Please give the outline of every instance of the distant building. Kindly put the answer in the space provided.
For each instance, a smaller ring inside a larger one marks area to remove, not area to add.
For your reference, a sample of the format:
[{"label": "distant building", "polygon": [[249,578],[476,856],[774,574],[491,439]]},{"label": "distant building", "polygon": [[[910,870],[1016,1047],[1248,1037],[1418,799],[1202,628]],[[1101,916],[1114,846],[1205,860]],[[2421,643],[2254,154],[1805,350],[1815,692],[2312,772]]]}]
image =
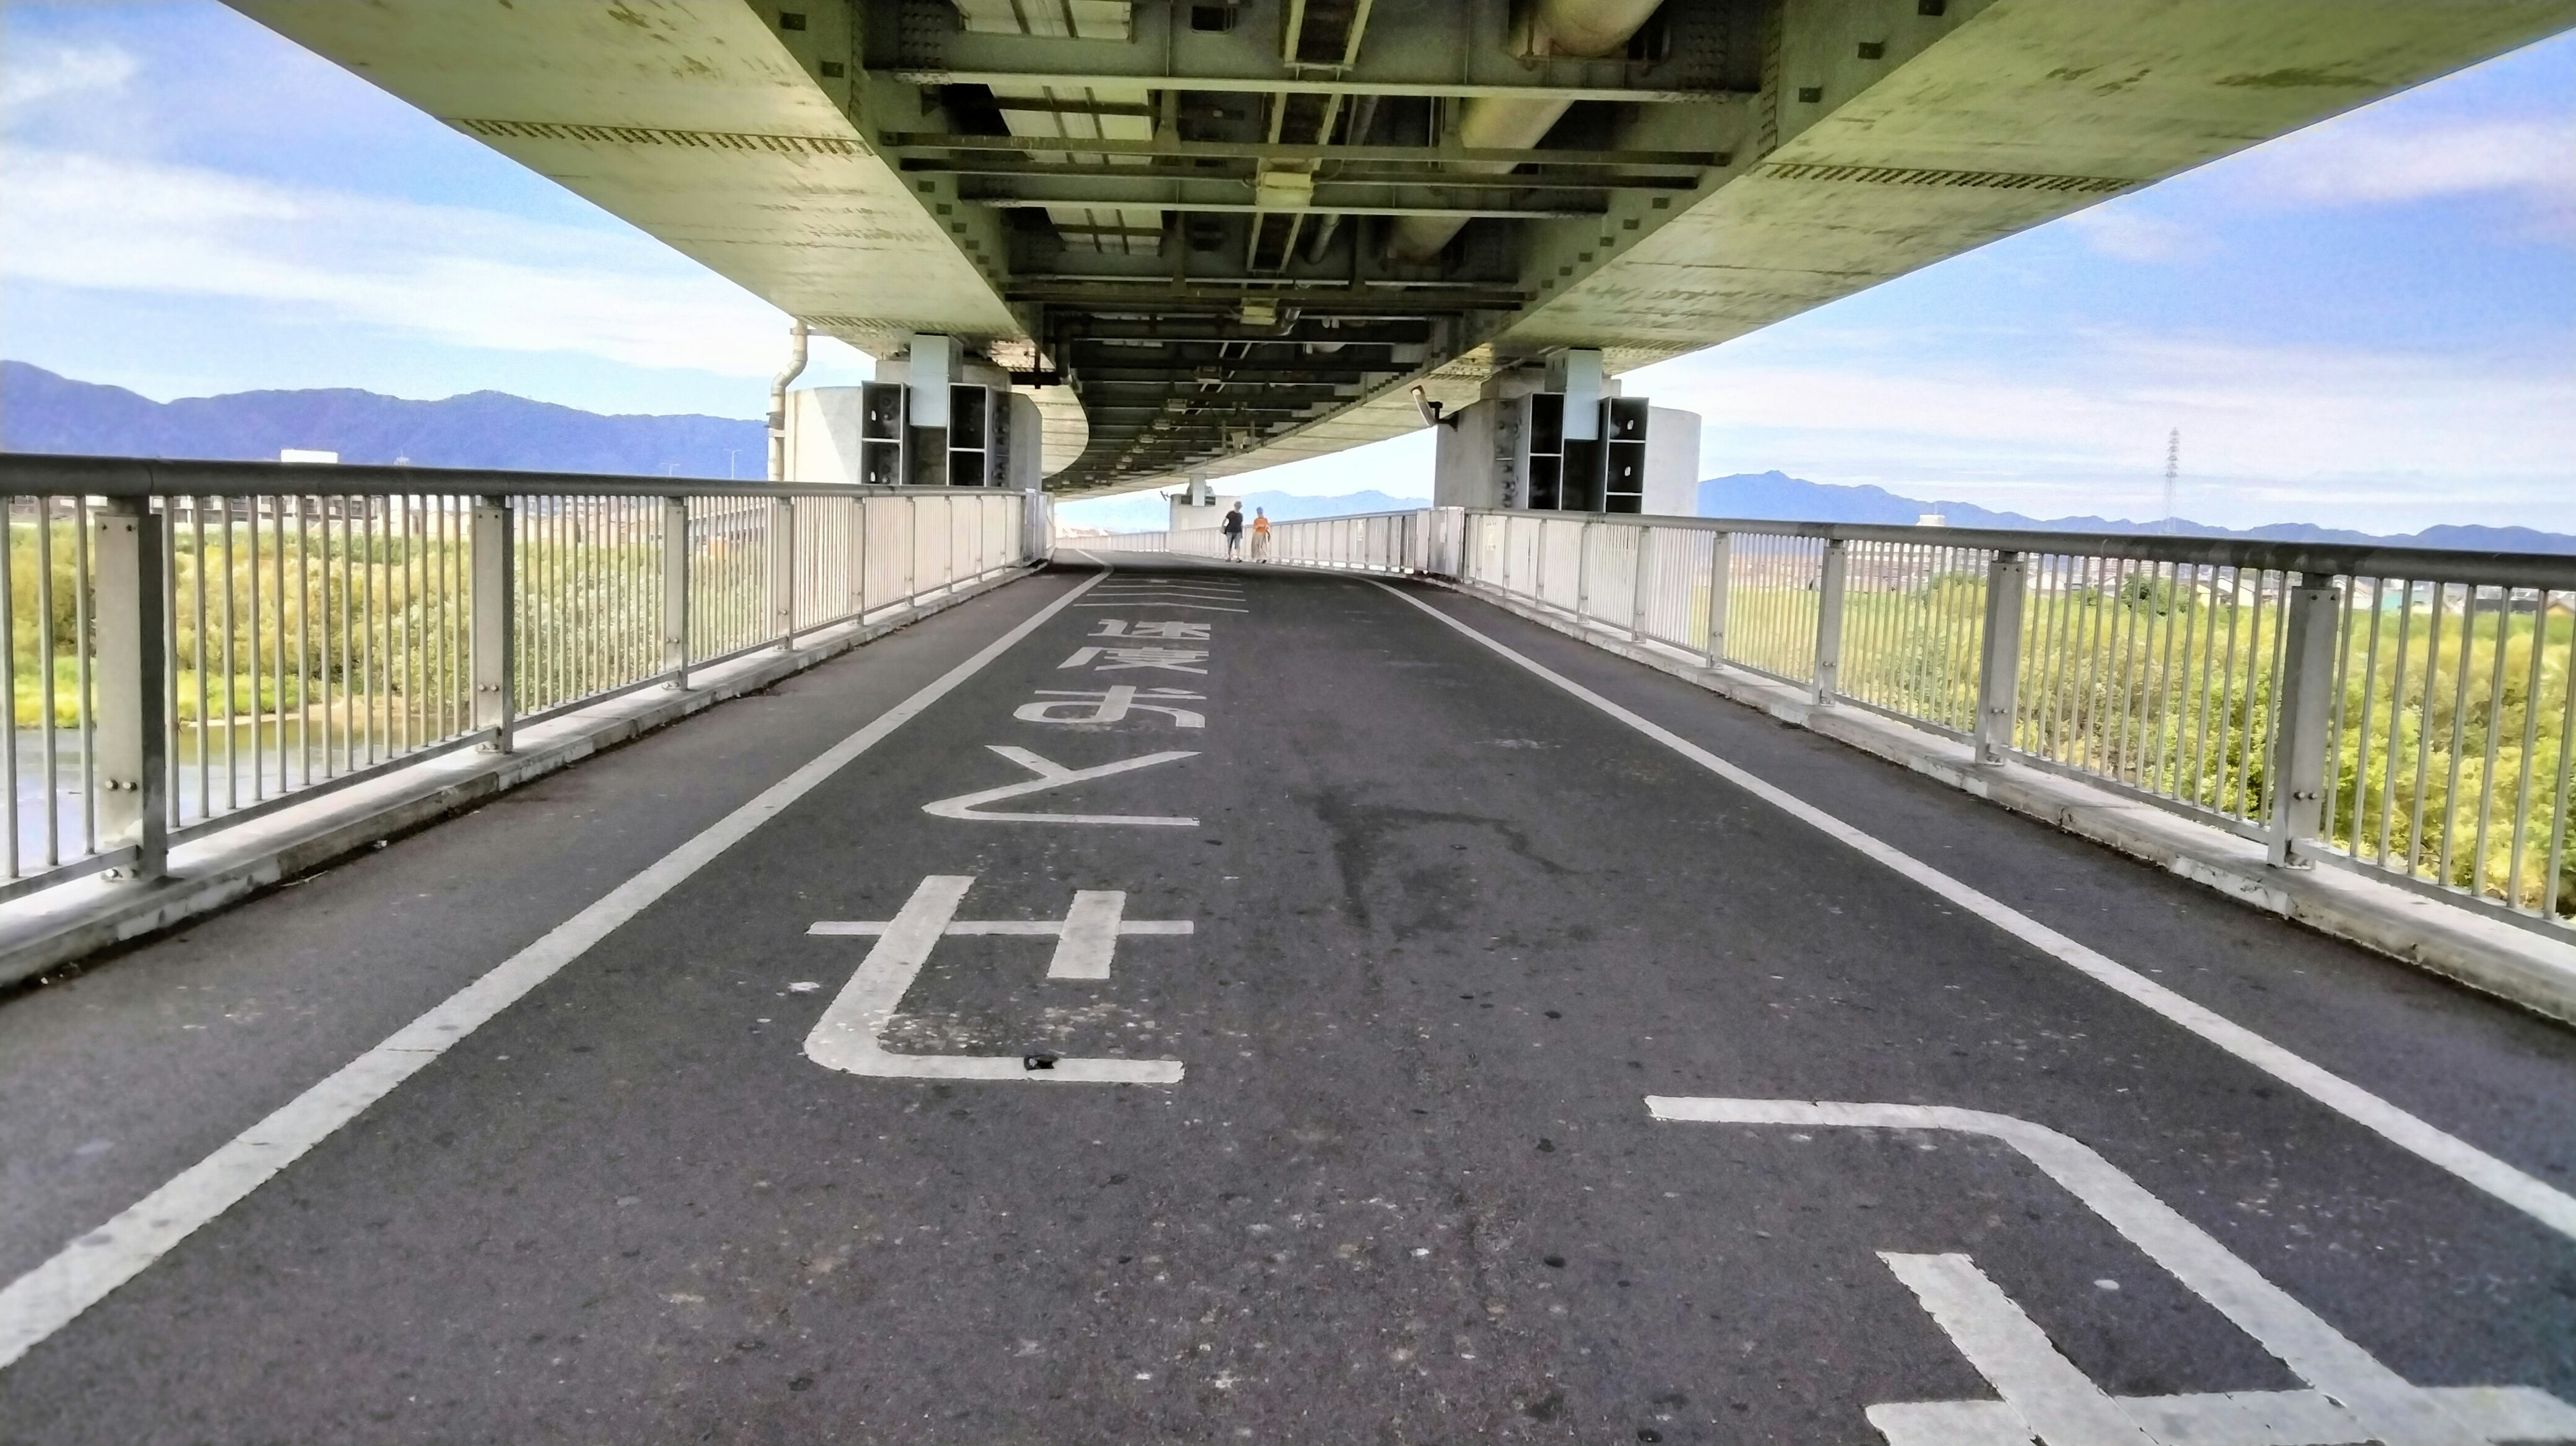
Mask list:
[{"label": "distant building", "polygon": [[1919,514],[1916,525],[1923,527],[1943,527],[1947,525],[1946,514],[1934,512]]},{"label": "distant building", "polygon": [[339,464],[340,458],[337,451],[294,448],[281,449],[279,456],[280,463],[334,465]]}]

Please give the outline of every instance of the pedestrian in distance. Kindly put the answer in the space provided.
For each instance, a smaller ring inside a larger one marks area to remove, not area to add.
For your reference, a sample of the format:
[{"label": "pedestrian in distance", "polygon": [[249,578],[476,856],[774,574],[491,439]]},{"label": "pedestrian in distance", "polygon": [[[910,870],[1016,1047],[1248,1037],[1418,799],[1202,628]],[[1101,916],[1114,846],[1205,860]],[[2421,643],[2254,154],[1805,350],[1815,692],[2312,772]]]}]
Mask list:
[{"label": "pedestrian in distance", "polygon": [[1231,507],[1222,522],[1222,529],[1225,540],[1227,559],[1239,560],[1244,528],[1244,519],[1238,502]]},{"label": "pedestrian in distance", "polygon": [[1257,508],[1251,524],[1252,537],[1250,554],[1253,561],[1266,561],[1271,537],[1271,524],[1267,518],[1265,509]]}]

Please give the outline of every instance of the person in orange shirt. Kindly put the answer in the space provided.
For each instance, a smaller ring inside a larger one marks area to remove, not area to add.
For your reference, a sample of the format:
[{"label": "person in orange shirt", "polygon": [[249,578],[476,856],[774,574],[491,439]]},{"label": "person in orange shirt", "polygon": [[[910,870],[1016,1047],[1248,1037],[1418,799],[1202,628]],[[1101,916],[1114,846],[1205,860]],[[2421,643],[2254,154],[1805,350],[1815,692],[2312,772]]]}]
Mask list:
[{"label": "person in orange shirt", "polygon": [[1250,556],[1253,561],[1266,561],[1271,535],[1271,526],[1264,509],[1256,508],[1256,514],[1251,526],[1252,535]]}]

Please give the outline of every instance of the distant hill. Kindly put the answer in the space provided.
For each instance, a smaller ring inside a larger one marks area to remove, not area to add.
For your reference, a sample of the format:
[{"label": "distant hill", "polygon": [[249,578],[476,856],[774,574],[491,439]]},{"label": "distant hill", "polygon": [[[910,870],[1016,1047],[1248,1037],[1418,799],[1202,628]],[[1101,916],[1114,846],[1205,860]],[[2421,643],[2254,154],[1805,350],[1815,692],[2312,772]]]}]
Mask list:
[{"label": "distant hill", "polygon": [[[2086,516],[2037,519],[2014,513],[1993,511],[1964,502],[1907,498],[1874,486],[1818,484],[1771,471],[1705,480],[1698,485],[1697,512],[1700,516],[1744,519],[1914,525],[1923,514],[1941,514],[1949,526],[2117,534],[2152,534],[2165,530],[2162,523]],[[2263,540],[2576,555],[2576,537],[2520,527],[2443,525],[2406,535],[2386,536],[2300,523],[2270,524],[2250,529],[2231,529],[2177,519],[2172,530],[2184,536],[2249,538]]]},{"label": "distant hill", "polygon": [[759,476],[766,462],[764,423],[707,416],[602,415],[486,390],[430,402],[402,399],[354,389],[259,391],[157,402],[121,388],[71,380],[30,364],[0,360],[0,451],[229,460],[275,460],[286,447],[331,450],[349,463],[409,463],[425,466],[726,478],[729,448],[734,476]]}]

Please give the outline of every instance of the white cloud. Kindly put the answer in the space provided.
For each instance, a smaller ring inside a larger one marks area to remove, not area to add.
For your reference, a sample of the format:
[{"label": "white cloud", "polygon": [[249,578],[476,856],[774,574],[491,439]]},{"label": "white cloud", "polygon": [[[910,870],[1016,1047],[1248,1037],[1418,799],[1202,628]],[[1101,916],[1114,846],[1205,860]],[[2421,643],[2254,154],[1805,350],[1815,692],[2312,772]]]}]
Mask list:
[{"label": "white cloud", "polygon": [[1777,467],[1817,482],[1858,483],[2041,514],[2155,515],[2167,429],[2183,431],[2186,514],[2233,525],[2298,519],[2392,531],[2442,521],[2528,522],[2547,513],[2566,526],[2564,499],[2576,490],[2576,362],[2228,344],[2105,334],[2016,362],[1948,360],[1924,338],[1903,366],[1870,356],[1763,364],[1754,348],[1677,359],[1636,378],[1631,389],[1705,414],[1706,469],[1712,474]]},{"label": "white cloud", "polygon": [[2396,130],[2365,114],[2325,124],[2261,149],[2248,160],[2239,179],[2252,193],[2332,205],[2386,204],[2483,193],[2518,192],[2557,203],[2576,201],[2576,124],[2565,120],[2460,121]]},{"label": "white cloud", "polygon": [[61,95],[121,90],[139,68],[133,55],[115,45],[94,45],[32,45],[13,48],[5,68],[0,68],[0,108],[15,108]]},{"label": "white cloud", "polygon": [[2209,249],[2205,238],[2187,226],[2147,214],[2126,201],[2113,201],[2068,215],[2063,222],[2099,254],[2117,260],[2155,264],[2199,258]]},{"label": "white cloud", "polygon": [[237,177],[206,169],[58,151],[1,149],[0,276],[79,290],[248,299],[346,324],[382,327],[456,345],[522,352],[572,352],[636,366],[753,374],[773,369],[779,350],[775,310],[641,234],[553,224],[469,208],[395,201]]}]

